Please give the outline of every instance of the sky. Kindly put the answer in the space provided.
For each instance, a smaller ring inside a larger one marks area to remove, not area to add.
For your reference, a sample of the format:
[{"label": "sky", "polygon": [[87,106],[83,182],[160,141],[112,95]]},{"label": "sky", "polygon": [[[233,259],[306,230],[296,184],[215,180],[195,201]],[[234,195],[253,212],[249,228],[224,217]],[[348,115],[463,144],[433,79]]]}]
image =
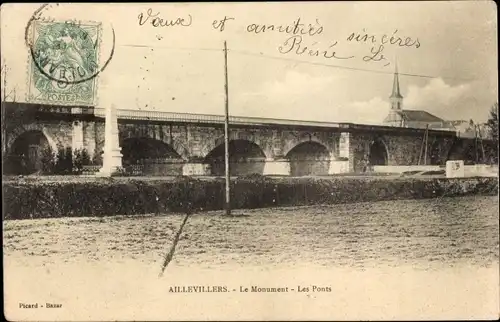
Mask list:
[{"label": "sky", "polygon": [[[419,2],[303,2],[275,3],[107,4],[70,4],[50,5],[42,12],[41,17],[60,21],[73,20],[102,22],[102,32],[99,56],[100,65],[109,58],[113,48],[112,29],[115,34],[114,53],[108,65],[98,76],[98,108],[114,103],[117,108],[212,114],[224,114],[224,62],[223,43],[227,41],[229,105],[231,115],[319,121],[379,124],[389,111],[394,68],[397,60],[404,109],[425,110],[447,120],[470,119],[480,122],[487,120],[490,107],[498,100],[498,70],[496,5],[489,1],[465,1]],[[30,54],[24,38],[27,22],[41,4],[4,4],[1,8],[1,45],[2,63],[8,67],[7,92],[15,91],[17,101],[26,101]],[[172,21],[183,17],[185,26],[152,26],[154,17]],[[328,58],[295,51],[300,40],[300,46],[327,52]],[[301,36],[293,33],[293,23],[300,18],[307,34]],[[352,33],[373,36],[374,42],[349,40]],[[276,25],[276,30],[254,33],[255,25]],[[223,31],[214,28],[224,17],[228,17]],[[280,25],[291,25],[290,33],[276,31]],[[376,58],[385,55],[381,61],[368,60],[383,45]],[[312,36],[309,32],[309,24],[315,26]]]}]

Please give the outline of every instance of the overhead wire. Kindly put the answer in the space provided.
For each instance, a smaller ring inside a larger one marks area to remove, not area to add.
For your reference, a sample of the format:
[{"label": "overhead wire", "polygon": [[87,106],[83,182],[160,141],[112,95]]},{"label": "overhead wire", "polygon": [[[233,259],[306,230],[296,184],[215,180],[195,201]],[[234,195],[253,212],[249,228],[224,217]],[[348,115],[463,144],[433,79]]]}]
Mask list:
[{"label": "overhead wire", "polygon": [[[387,71],[363,68],[324,63],[291,58],[289,57],[281,57],[264,54],[262,52],[258,53],[235,49],[228,49],[228,52],[237,54],[283,61],[293,62],[299,64],[305,64],[324,67],[355,71],[366,72],[370,73],[392,75],[395,71]],[[156,46],[126,44],[120,46],[140,48],[152,48],[180,50],[206,51],[223,52],[223,49],[213,48],[187,47],[157,46]],[[401,76],[414,77],[432,79],[438,78],[463,81],[471,81],[474,79],[431,75],[410,73],[397,72]]]}]

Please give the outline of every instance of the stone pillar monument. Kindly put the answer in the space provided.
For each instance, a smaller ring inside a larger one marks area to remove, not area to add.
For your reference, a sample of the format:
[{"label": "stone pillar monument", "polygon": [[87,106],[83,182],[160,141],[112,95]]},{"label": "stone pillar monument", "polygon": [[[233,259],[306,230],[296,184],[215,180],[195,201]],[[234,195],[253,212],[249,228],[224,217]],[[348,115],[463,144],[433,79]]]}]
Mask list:
[{"label": "stone pillar monument", "polygon": [[122,159],[121,148],[119,145],[119,137],[118,132],[117,113],[114,104],[110,104],[112,105],[106,108],[105,121],[105,136],[103,160],[103,165],[97,175],[102,176],[108,177],[116,174],[120,172],[122,168]]}]

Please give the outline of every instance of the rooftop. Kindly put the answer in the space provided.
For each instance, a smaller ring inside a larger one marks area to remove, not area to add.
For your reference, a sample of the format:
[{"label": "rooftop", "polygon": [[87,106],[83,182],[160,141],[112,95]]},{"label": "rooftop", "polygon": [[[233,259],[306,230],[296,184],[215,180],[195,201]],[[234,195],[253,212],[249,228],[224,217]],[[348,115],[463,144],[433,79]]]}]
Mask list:
[{"label": "rooftop", "polygon": [[406,121],[410,121],[427,122],[431,123],[432,122],[445,122],[444,120],[428,112],[421,110],[402,110],[399,112]]}]

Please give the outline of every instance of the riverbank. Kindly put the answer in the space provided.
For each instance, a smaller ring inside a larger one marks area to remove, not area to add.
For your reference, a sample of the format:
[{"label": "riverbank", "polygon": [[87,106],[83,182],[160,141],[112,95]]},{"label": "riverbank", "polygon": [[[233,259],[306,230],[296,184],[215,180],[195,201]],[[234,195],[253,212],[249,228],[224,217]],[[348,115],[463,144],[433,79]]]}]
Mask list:
[{"label": "riverbank", "polygon": [[[3,185],[4,199],[4,219],[15,219],[123,215],[133,215],[157,213],[188,212],[224,209],[225,183],[222,178],[204,179],[197,179],[189,177],[179,177],[171,180],[136,179],[125,181],[113,178],[87,182],[46,182],[42,180],[8,182]],[[231,205],[233,209],[244,209],[325,204],[337,204],[389,200],[439,198],[457,196],[480,195],[498,195],[498,178],[421,178],[401,177],[392,179],[376,177],[304,178],[272,178],[260,176],[238,177],[232,181],[231,194]]]}]

